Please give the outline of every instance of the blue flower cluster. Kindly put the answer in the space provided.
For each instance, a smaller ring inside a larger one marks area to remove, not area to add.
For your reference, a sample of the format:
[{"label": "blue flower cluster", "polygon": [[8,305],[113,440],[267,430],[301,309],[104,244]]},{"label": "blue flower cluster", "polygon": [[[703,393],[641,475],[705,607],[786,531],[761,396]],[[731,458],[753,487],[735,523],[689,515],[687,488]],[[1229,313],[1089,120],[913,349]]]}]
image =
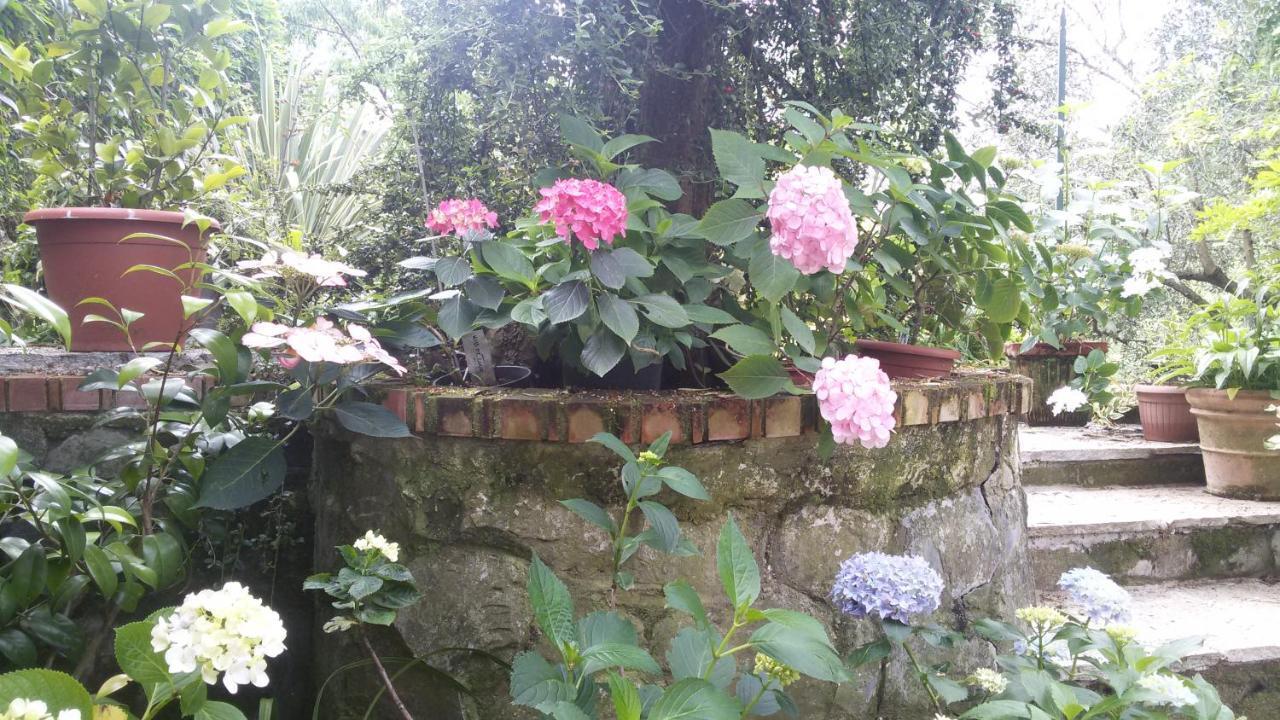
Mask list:
[{"label": "blue flower cluster", "polygon": [[1059,588],[1066,592],[1072,604],[1091,622],[1102,626],[1127,622],[1130,616],[1130,608],[1131,598],[1129,593],[1103,573],[1090,567],[1072,569],[1062,574],[1058,582]]},{"label": "blue flower cluster", "polygon": [[877,552],[855,554],[843,562],[837,574],[831,595],[834,602],[841,611],[858,618],[869,615],[906,624],[912,615],[931,613],[938,608],[944,581],[923,558],[916,556],[889,555]]}]

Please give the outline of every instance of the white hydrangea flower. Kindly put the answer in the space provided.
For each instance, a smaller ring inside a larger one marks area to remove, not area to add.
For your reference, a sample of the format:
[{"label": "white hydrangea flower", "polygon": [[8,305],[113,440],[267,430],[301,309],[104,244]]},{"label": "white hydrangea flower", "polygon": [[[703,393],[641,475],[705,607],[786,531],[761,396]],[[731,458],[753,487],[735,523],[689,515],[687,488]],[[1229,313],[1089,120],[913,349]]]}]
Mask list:
[{"label": "white hydrangea flower", "polygon": [[1165,263],[1171,252],[1171,248],[1168,243],[1162,241],[1149,246],[1136,249],[1129,254],[1129,261],[1135,274],[1163,275],[1167,273]]},{"label": "white hydrangea flower", "polygon": [[231,582],[219,590],[204,590],[186,596],[182,604],[169,617],[159,619],[152,631],[152,648],[163,655],[171,673],[180,674],[199,670],[205,683],[215,685],[221,673],[223,685],[234,695],[240,685],[266,686],[268,682],[266,659],[282,654],[286,632],[279,614],[266,606],[239,583]]},{"label": "white hydrangea flower", "polygon": [[998,671],[988,668],[978,668],[966,680],[967,684],[979,688],[988,694],[995,695],[1004,692],[1008,685],[1008,680]]},{"label": "white hydrangea flower", "polygon": [[0,713],[0,720],[81,720],[81,713],[75,709],[68,709],[58,712],[56,716],[50,713],[46,703],[39,700],[16,698],[11,701],[6,709]]},{"label": "white hydrangea flower", "polygon": [[357,624],[354,619],[346,616],[336,616],[324,624],[322,630],[326,633],[343,632],[353,627]]},{"label": "white hydrangea flower", "polygon": [[264,422],[269,419],[275,414],[276,408],[272,402],[266,401],[261,401],[251,405],[248,409],[247,413],[248,419],[252,422]]},{"label": "white hydrangea flower", "polygon": [[1124,298],[1137,297],[1143,297],[1153,290],[1160,286],[1161,282],[1153,276],[1149,275],[1134,275],[1124,280],[1121,295]]},{"label": "white hydrangea flower", "polygon": [[1064,386],[1055,390],[1047,399],[1047,403],[1055,416],[1064,412],[1073,412],[1087,405],[1089,401],[1087,394],[1081,390],[1070,386]]},{"label": "white hydrangea flower", "polygon": [[1153,674],[1142,678],[1136,682],[1138,686],[1153,693],[1153,697],[1144,702],[1156,706],[1165,705],[1172,707],[1178,707],[1197,704],[1198,700],[1194,693],[1186,685],[1182,679],[1171,675]]},{"label": "white hydrangea flower", "polygon": [[378,551],[390,562],[398,562],[400,548],[398,543],[389,541],[383,536],[369,529],[364,536],[353,543],[354,548],[363,552]]}]

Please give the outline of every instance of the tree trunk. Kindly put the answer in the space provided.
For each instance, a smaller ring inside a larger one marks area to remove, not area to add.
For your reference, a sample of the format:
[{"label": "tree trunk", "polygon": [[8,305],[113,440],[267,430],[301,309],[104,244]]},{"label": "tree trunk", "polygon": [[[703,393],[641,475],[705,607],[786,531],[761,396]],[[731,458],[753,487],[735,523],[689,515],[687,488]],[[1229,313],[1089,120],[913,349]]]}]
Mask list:
[{"label": "tree trunk", "polygon": [[717,80],[706,73],[716,65],[716,10],[701,0],[661,0],[658,7],[662,30],[653,48],[656,62],[650,63],[640,94],[638,132],[656,137],[660,142],[647,145],[644,160],[647,166],[669,170],[678,176],[685,194],[676,206],[677,211],[698,215],[710,204],[712,189],[708,179],[713,173],[707,126],[715,96],[714,84]]}]

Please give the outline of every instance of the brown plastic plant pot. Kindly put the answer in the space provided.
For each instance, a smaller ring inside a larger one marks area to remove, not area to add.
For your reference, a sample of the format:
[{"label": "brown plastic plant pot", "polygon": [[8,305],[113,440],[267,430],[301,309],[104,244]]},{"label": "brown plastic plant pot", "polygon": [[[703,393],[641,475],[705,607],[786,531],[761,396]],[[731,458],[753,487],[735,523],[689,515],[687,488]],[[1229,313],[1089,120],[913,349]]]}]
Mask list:
[{"label": "brown plastic plant pot", "polygon": [[1186,397],[1186,388],[1178,386],[1154,385],[1140,385],[1135,387],[1143,435],[1146,440],[1158,442],[1196,442],[1199,438],[1197,423]]},{"label": "brown plastic plant pot", "polygon": [[1094,348],[1107,352],[1109,345],[1104,341],[1088,341],[1071,340],[1062,342],[1060,349],[1041,341],[1023,353],[1020,343],[1006,343],[1005,354],[1009,361],[1011,372],[1028,377],[1032,380],[1031,409],[1025,416],[1026,424],[1033,426],[1086,426],[1092,416],[1091,410],[1087,409],[1054,415],[1047,402],[1048,396],[1055,390],[1070,383],[1076,376],[1073,368],[1076,357],[1087,356]]},{"label": "brown plastic plant pot", "polygon": [[960,356],[958,351],[947,349],[873,340],[860,339],[855,342],[855,349],[859,355],[879,360],[881,369],[892,379],[931,379],[949,376]]},{"label": "brown plastic plant pot", "polygon": [[1277,403],[1268,391],[1239,391],[1232,399],[1225,390],[1192,388],[1187,390],[1187,399],[1198,424],[1201,450],[1208,492],[1215,495],[1260,500],[1280,500],[1280,450],[1267,450],[1266,440],[1277,433],[1275,413],[1266,409]]},{"label": "brown plastic plant pot", "polygon": [[[35,210],[26,214],[23,221],[36,229],[48,295],[70,315],[73,351],[119,351],[140,350],[149,343],[167,344],[182,340],[191,323],[184,321],[181,298],[182,287],[176,279],[148,271],[125,272],[136,265],[151,265],[171,271],[191,261],[204,262],[207,233],[220,229],[216,222],[203,234],[194,222],[183,227],[183,213],[119,208],[60,208]],[[144,313],[131,325],[129,338],[118,328],[105,322],[84,322],[87,315],[94,314],[118,320],[109,309],[99,304],[79,305],[84,299],[95,297],[109,301],[115,308]],[[193,283],[198,271],[192,268],[175,271],[185,284]],[[141,233],[161,237],[129,237]]]}]

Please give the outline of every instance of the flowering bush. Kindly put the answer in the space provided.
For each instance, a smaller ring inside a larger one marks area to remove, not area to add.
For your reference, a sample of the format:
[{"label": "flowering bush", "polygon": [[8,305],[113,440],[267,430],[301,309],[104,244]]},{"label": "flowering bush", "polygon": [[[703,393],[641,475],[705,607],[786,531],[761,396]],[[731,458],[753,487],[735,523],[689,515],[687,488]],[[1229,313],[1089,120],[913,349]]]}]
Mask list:
[{"label": "flowering bush", "polygon": [[1067,571],[1059,578],[1058,585],[1066,594],[1069,600],[1085,619],[1100,626],[1105,626],[1125,622],[1129,619],[1131,598],[1125,590],[1100,571],[1085,567]]},{"label": "flowering bush", "polygon": [[831,595],[838,609],[856,618],[872,615],[882,620],[891,620],[904,624],[909,623],[914,615],[930,614],[938,608],[943,585],[942,579],[927,562],[917,556],[897,556],[876,552],[856,554],[843,562],[837,575]]},{"label": "flowering bush", "polygon": [[858,243],[857,226],[840,180],[830,168],[798,164],[780,176],[769,195],[766,216],[771,227],[770,246],[773,253],[790,261],[802,274],[814,274],[825,268],[835,274],[842,274]]},{"label": "flowering bush", "polygon": [[189,595],[171,615],[158,617],[151,631],[152,650],[162,654],[172,676],[198,671],[205,684],[216,684],[221,673],[223,685],[233,695],[241,684],[264,688],[268,683],[266,659],[284,653],[286,633],[280,616],[252,595],[240,583],[230,582],[218,590],[203,590]]},{"label": "flowering bush", "polygon": [[550,187],[539,190],[542,199],[533,207],[542,220],[553,224],[559,237],[569,244],[575,237],[587,250],[594,251],[602,244],[612,245],[614,238],[625,233],[628,215],[625,196],[613,186],[596,180],[571,178],[558,180]]},{"label": "flowering bush", "polygon": [[439,234],[461,236],[467,233],[482,231],[496,227],[498,223],[497,213],[490,211],[479,199],[446,199],[428,213],[424,223],[430,230]]},{"label": "flowering bush", "polygon": [[880,448],[887,445],[896,422],[894,413],[897,396],[884,372],[879,369],[879,361],[871,358],[861,358],[851,355],[840,361],[827,357],[813,380],[813,391],[817,397],[822,417],[829,422],[835,442],[849,444],[857,441],[867,448]]}]

